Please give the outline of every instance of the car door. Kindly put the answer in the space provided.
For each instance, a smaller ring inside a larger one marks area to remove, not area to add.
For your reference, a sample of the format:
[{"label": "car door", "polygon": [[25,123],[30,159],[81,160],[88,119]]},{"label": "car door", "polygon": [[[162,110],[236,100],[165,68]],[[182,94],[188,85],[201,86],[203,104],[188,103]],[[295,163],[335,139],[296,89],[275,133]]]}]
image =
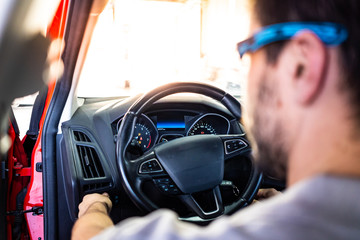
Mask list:
[{"label": "car door", "polygon": [[[13,238],[11,231],[12,225],[7,224],[11,214],[22,218],[24,214],[28,216],[34,216],[35,224],[31,225],[31,220],[27,219],[29,223],[27,227],[29,231],[31,239],[37,239],[42,238],[41,226],[43,226],[41,210],[34,214],[34,207],[40,210],[42,206],[32,203],[29,210],[25,206],[21,209],[9,213],[9,201],[15,199],[10,197],[8,193],[13,190],[12,181],[13,177],[31,177],[30,184],[27,189],[27,198],[31,195],[31,189],[35,188],[34,182],[39,183],[36,187],[38,190],[37,199],[41,205],[43,201],[41,185],[42,185],[42,174],[36,180],[33,173],[36,169],[36,165],[32,161],[31,168],[18,165],[14,165],[16,161],[12,152],[7,150],[15,149],[13,138],[8,136],[9,116],[11,102],[16,98],[31,94],[40,90],[44,85],[49,84],[49,94],[52,86],[54,86],[54,79],[50,79],[51,74],[44,78],[44,71],[49,69],[48,49],[52,40],[56,38],[61,37],[63,28],[61,28],[62,18],[66,1],[53,0],[51,1],[37,0],[21,1],[1,1],[0,6],[1,15],[0,22],[0,118],[1,125],[0,132],[1,139],[0,150],[1,154],[0,158],[1,162],[0,169],[1,173],[0,186],[1,197],[0,198],[1,215],[0,235],[5,238],[9,239]],[[12,126],[9,133],[14,132]],[[18,140],[17,145],[22,147]],[[29,203],[29,199],[24,201]],[[26,237],[22,234],[21,238]],[[48,25],[49,22],[53,24]]]}]

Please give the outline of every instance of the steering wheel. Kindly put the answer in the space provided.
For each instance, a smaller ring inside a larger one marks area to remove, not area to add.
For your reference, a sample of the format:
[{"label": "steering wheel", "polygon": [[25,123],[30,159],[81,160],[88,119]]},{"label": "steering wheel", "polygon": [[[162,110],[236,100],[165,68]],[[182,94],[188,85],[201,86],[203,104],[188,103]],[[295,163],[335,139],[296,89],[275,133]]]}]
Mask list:
[{"label": "steering wheel", "polygon": [[[148,211],[152,211],[162,207],[157,205],[143,192],[143,183],[152,181],[164,194],[178,199],[197,216],[204,220],[216,218],[224,214],[229,214],[250,203],[258,189],[263,175],[259,173],[250,159],[251,166],[247,183],[244,189],[239,190],[232,182],[224,179],[224,173],[227,161],[242,161],[243,157],[251,159],[250,154],[251,150],[250,145],[244,134],[232,135],[199,135],[180,138],[161,144],[155,145],[152,149],[136,159],[130,157],[127,150],[133,138],[134,127],[139,117],[156,101],[169,95],[186,92],[204,95],[220,102],[233,114],[238,121],[241,117],[241,107],[239,102],[229,94],[215,87],[203,84],[182,82],[168,84],[153,90],[144,95],[130,107],[122,120],[118,133],[116,150],[118,166],[120,171],[123,187],[134,203],[139,207]],[[229,203],[221,190],[226,187],[231,188],[236,198]]]}]

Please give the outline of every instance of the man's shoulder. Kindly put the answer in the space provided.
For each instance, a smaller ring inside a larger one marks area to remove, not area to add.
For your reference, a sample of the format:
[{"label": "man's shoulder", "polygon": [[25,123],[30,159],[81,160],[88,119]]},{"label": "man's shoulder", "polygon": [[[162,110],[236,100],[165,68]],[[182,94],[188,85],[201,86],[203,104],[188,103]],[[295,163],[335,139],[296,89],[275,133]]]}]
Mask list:
[{"label": "man's shoulder", "polygon": [[275,238],[291,237],[291,239],[320,238],[324,238],[324,233],[330,239],[334,239],[342,235],[352,239],[356,234],[360,234],[360,228],[358,224],[360,221],[360,207],[357,202],[360,196],[360,179],[354,179],[322,175],[304,181],[295,185],[287,190],[283,193],[268,200],[253,205],[229,217],[228,221],[236,228],[246,229],[246,231],[258,237]]},{"label": "man's shoulder", "polygon": [[358,224],[360,220],[360,207],[357,203],[360,196],[360,179],[346,179],[324,176],[320,176],[302,182],[290,188],[280,195],[246,208],[228,217],[222,217],[212,222],[208,227],[204,228],[178,221],[176,214],[168,210],[157,211],[145,217],[126,220],[119,225],[106,231],[95,239],[137,239],[189,239],[208,239],[323,239],[357,239],[360,234],[360,228]]},{"label": "man's shoulder", "polygon": [[293,186],[280,194],[269,199],[249,207],[241,211],[233,216],[237,219],[237,215],[260,216],[263,218],[270,214],[272,218],[279,216],[285,216],[298,210],[305,211],[321,211],[327,209],[331,209],[335,206],[337,207],[330,212],[337,212],[337,209],[345,210],[345,209],[349,208],[360,211],[357,207],[357,203],[360,196],[360,178],[349,178],[326,175],[321,175],[305,180]]}]

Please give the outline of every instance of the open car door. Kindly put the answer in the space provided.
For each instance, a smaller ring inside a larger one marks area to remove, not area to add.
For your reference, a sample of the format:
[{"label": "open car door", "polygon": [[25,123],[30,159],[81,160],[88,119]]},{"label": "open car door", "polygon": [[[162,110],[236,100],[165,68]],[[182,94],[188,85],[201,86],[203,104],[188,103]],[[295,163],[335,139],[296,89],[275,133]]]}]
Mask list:
[{"label": "open car door", "polygon": [[[43,239],[44,234],[42,178],[41,166],[42,166],[40,142],[41,138],[37,138],[35,144],[28,150],[32,153],[28,159],[19,137],[16,121],[11,115],[11,102],[16,98],[34,93],[48,85],[48,89],[45,93],[46,99],[45,106],[37,112],[39,121],[38,126],[41,134],[42,125],[55,84],[56,78],[52,77],[48,52],[51,41],[58,38],[62,38],[66,19],[68,0],[61,1],[57,0],[49,1],[40,0],[18,1],[8,0],[10,1],[1,1],[0,6],[1,17],[0,22],[0,78],[0,162],[0,170],[1,174],[0,183],[0,236],[5,239]],[[61,52],[59,44],[58,51],[58,59],[51,59],[51,61],[58,61]]]}]

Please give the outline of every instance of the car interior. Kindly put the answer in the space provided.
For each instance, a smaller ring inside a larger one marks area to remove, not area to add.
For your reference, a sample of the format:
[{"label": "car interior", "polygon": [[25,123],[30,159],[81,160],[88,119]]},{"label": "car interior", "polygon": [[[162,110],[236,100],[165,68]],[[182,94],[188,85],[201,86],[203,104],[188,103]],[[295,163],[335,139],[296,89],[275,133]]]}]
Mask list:
[{"label": "car interior", "polygon": [[[234,8],[232,17],[244,12],[237,1],[210,1],[202,0],[152,1],[148,0],[130,1],[120,0],[116,1],[98,0],[89,1],[71,0],[68,7],[64,39],[65,46],[62,56],[64,67],[63,76],[56,82],[42,127],[42,162],[41,167],[43,190],[43,218],[45,239],[69,239],[72,227],[77,218],[79,203],[86,194],[108,192],[113,203],[111,217],[115,224],[132,216],[143,216],[156,209],[167,208],[176,212],[180,220],[206,226],[214,219],[223,215],[229,215],[252,203],[259,188],[274,188],[282,191],[285,187],[285,181],[261,174],[255,166],[251,156],[251,146],[243,125],[243,113],[242,80],[233,80],[228,76],[242,77],[241,73],[232,69],[222,69],[212,66],[199,73],[205,52],[210,56],[203,62],[210,62],[220,56],[204,51],[203,46],[211,49],[220,42],[205,42],[216,32],[210,30],[220,14],[227,15]],[[106,25],[109,21],[115,22],[104,31],[96,27]],[[236,50],[233,43],[230,54],[235,54]],[[172,69],[171,64],[177,61],[179,66]],[[236,34],[233,39],[241,40]],[[137,10],[132,13],[128,8]],[[222,43],[228,43],[225,37]],[[194,49],[197,55],[193,58]]]}]

